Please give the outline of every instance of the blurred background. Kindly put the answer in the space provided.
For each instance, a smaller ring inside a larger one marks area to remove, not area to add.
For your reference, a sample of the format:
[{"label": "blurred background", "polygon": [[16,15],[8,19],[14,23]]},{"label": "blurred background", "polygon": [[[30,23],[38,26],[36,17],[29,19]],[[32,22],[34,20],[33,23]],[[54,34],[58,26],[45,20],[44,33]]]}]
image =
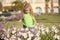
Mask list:
[{"label": "blurred background", "polygon": [[[8,21],[7,25],[13,24],[13,23],[15,24],[18,25],[18,24],[16,24],[16,20],[18,20],[19,21],[22,15],[21,15],[22,14],[21,12],[23,8],[23,4],[27,2],[31,4],[35,17],[38,23],[42,23],[46,25],[48,25],[49,24],[50,25],[51,24],[51,25],[54,24],[57,25],[57,24],[60,25],[60,0],[0,0],[0,20],[1,22],[4,22],[5,19],[10,21]],[[11,20],[15,20],[15,21],[12,22]],[[10,23],[10,24],[9,23]],[[20,24],[19,25],[20,25]]]},{"label": "blurred background", "polygon": [[[59,10],[60,9],[60,0],[0,0],[0,15],[2,13],[2,11],[7,11],[8,12],[8,11],[11,12],[11,11],[17,11],[17,10],[21,10],[23,8],[21,7],[22,5],[19,6],[19,4],[22,4],[23,2],[25,2],[25,1],[31,4],[32,8],[33,8],[34,13],[40,14],[40,13],[51,13],[51,14],[59,13],[60,11]],[[20,1],[20,3],[18,1]],[[18,5],[15,5],[18,4]],[[17,7],[16,7],[17,6]],[[19,7],[18,7],[19,6]]]},{"label": "blurred background", "polygon": [[[27,3],[27,2],[30,3],[31,6],[31,5],[36,19],[38,24],[40,24],[37,26],[39,29],[42,29],[40,30],[40,34],[38,33],[38,34],[40,37],[39,37],[41,40],[60,40],[60,0],[0,0],[0,40],[1,38],[4,39],[4,36],[5,38],[7,40],[7,39],[9,40],[12,37],[13,38],[13,35],[14,35],[14,37],[16,37],[16,40],[17,40],[17,38],[20,38],[20,36],[19,37],[17,37],[17,35],[15,36],[15,33],[13,34],[13,32],[17,32],[18,35],[20,34],[17,31],[21,32],[19,31],[22,26],[22,22],[20,20],[22,16],[22,9],[23,9],[23,4]],[[14,29],[13,31],[12,29]],[[8,37],[6,38],[6,36]],[[13,40],[12,38],[11,40]],[[38,40],[37,38],[36,40]],[[25,35],[25,34],[22,34]],[[5,34],[7,34],[5,35]],[[38,26],[39,26],[39,27]],[[10,30],[11,29],[11,30]],[[8,35],[8,36],[7,36]],[[23,38],[22,38],[23,39]],[[19,40],[20,40],[20,39]],[[25,40],[25,39],[24,39]]]}]

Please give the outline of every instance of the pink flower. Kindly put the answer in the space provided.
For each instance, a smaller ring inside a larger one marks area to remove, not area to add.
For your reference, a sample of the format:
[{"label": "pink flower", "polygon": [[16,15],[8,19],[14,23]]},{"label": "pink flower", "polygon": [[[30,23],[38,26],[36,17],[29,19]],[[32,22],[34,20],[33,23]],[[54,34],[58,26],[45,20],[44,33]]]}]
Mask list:
[{"label": "pink flower", "polygon": [[0,30],[2,30],[2,22],[0,22]]},{"label": "pink flower", "polygon": [[8,23],[7,22],[6,18],[5,20],[4,18],[4,24]]}]

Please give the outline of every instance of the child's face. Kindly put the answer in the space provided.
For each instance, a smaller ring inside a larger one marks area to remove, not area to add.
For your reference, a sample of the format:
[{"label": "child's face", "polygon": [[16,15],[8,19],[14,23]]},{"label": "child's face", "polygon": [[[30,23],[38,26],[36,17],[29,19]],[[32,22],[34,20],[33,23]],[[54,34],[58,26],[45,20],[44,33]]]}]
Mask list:
[{"label": "child's face", "polygon": [[25,11],[26,13],[30,13],[30,8],[26,8]]}]

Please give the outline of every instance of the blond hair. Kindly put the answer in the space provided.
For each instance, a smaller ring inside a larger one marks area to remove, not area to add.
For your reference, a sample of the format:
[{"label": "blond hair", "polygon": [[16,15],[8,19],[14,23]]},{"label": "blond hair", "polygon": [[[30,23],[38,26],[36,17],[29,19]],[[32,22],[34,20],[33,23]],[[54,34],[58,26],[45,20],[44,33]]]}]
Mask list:
[{"label": "blond hair", "polygon": [[30,4],[26,2],[23,7],[23,11],[25,14],[25,9],[28,8],[30,9],[30,14],[34,16],[32,8]]}]

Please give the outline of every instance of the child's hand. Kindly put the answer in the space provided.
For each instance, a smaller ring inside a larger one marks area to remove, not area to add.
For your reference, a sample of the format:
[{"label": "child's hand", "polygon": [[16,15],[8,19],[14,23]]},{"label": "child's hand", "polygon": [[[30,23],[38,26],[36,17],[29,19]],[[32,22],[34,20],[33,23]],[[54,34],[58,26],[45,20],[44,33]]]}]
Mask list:
[{"label": "child's hand", "polygon": [[33,23],[36,25],[39,23],[35,22]]},{"label": "child's hand", "polygon": [[19,22],[23,21],[21,20],[17,21]]},{"label": "child's hand", "polygon": [[35,25],[38,25],[38,23],[35,23]]}]

